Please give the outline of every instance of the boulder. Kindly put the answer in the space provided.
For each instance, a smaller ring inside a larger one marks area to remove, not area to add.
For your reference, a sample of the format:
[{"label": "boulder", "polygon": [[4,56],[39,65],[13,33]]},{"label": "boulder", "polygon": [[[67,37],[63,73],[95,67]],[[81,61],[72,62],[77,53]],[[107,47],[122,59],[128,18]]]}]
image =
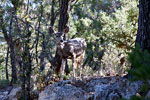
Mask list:
[{"label": "boulder", "polygon": [[68,84],[65,82],[57,82],[59,83],[55,83],[46,87],[44,91],[42,91],[39,95],[39,99],[37,100],[87,100],[87,96],[88,96],[86,92],[80,88],[78,87],[76,87],[70,84]]},{"label": "boulder", "polygon": [[17,100],[17,99],[21,94],[21,88],[17,87],[12,87],[14,88],[10,87],[8,87],[5,89],[0,90],[0,100]]},{"label": "boulder", "polygon": [[140,92],[140,88],[142,84],[142,82],[140,81],[134,82],[130,82],[126,80],[121,80],[123,81],[119,81],[117,82],[112,84],[108,84],[100,85],[95,86],[94,99],[95,100],[117,100],[121,98],[129,99],[132,97],[130,96],[136,95],[136,93]]},{"label": "boulder", "polygon": [[8,100],[8,95],[10,92],[12,88],[10,87],[6,87],[8,88],[0,89],[0,100]]},{"label": "boulder", "polygon": [[147,92],[146,97],[150,99],[150,91],[148,91],[148,94]]},{"label": "boulder", "polygon": [[21,88],[19,87],[15,88],[17,87],[13,88],[10,92],[8,96],[8,100],[18,100],[17,97],[18,99],[21,95]]}]

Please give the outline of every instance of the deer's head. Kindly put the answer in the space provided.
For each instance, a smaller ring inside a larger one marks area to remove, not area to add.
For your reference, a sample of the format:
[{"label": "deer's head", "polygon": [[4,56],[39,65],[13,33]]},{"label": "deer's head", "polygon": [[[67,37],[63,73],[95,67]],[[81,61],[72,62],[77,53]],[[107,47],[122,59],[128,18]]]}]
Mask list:
[{"label": "deer's head", "polygon": [[68,33],[69,29],[68,25],[62,32],[56,32],[51,26],[50,28],[50,32],[55,35],[55,38],[58,45],[61,45],[64,41],[64,37],[65,33]]},{"label": "deer's head", "polygon": [[60,44],[64,42],[63,36],[64,38],[64,32],[56,32],[55,35],[55,37],[57,44]]}]

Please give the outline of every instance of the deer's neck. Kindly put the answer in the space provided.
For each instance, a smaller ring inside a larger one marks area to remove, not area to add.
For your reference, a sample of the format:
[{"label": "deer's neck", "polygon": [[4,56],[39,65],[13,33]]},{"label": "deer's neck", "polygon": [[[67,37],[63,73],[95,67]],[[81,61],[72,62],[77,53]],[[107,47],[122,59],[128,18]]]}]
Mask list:
[{"label": "deer's neck", "polygon": [[57,44],[57,48],[61,50],[64,48],[64,43],[59,43],[61,44]]}]

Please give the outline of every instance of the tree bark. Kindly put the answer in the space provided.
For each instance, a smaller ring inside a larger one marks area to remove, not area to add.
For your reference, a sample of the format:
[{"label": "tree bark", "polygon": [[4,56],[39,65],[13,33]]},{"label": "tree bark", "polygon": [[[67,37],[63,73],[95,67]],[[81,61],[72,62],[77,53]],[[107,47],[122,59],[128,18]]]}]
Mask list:
[{"label": "tree bark", "polygon": [[[139,0],[139,6],[138,4],[139,9],[139,13],[138,24],[138,29],[135,45],[135,47],[140,46],[140,47],[144,53],[145,49],[146,50],[150,53],[150,9],[149,11],[150,7],[150,0]],[[125,76],[123,77],[131,79],[135,76],[133,76],[129,73]],[[131,64],[131,70],[135,69],[134,68],[133,64],[132,66]]]},{"label": "tree bark", "polygon": [[51,21],[50,26],[53,27],[55,22],[55,18],[56,20],[54,11],[55,5],[55,1],[57,0],[52,0],[51,13]]},{"label": "tree bark", "polygon": [[[69,17],[70,9],[71,0],[61,0],[60,3],[60,16],[58,28],[58,31],[61,32],[65,29],[68,24]],[[66,32],[64,38],[66,40],[68,39],[68,35]]]},{"label": "tree bark", "polygon": [[10,29],[12,29],[13,17],[11,17],[9,29],[9,42],[8,42],[10,49],[10,55],[11,61],[12,71],[11,75],[12,79],[11,80],[11,84],[15,84],[17,80],[17,75],[16,64],[15,51],[13,38],[12,34],[12,30]]},{"label": "tree bark", "polygon": [[[0,17],[0,23],[1,21],[0,27],[2,30],[2,32],[6,41],[8,46],[9,46],[10,50],[10,54],[11,64],[12,71],[11,78],[11,84],[16,83],[17,79],[16,67],[15,52],[14,47],[14,43],[12,35],[12,31],[11,33],[12,30],[13,16],[11,16],[9,27],[9,31],[7,31],[6,26],[5,26],[3,18],[4,10],[1,10],[0,14],[1,12]],[[16,13],[14,12],[13,12],[14,14]],[[10,34],[7,34],[8,33]]]},{"label": "tree bark", "polygon": [[137,35],[136,42],[135,46],[140,45],[140,46],[142,50],[143,51],[147,50],[150,54],[150,0],[139,0],[139,13],[138,26],[138,30]]},{"label": "tree bark", "polygon": [[27,85],[26,89],[27,93],[26,96],[26,100],[30,100],[30,96],[31,88],[30,90],[31,86],[31,82],[30,84],[31,79],[31,75],[32,69],[31,71],[32,66],[31,68],[32,64],[31,66],[32,61],[31,58],[30,50],[28,46],[25,47],[26,50],[25,51],[27,54],[27,59],[26,66],[27,64],[26,68],[27,66],[26,73],[26,77]]},{"label": "tree bark", "polygon": [[7,47],[7,51],[6,60],[6,78],[9,82],[8,70],[8,63],[9,51],[9,47]]},{"label": "tree bark", "polygon": [[[70,8],[71,0],[60,0],[60,17],[59,21],[58,30],[59,32],[63,32],[63,30],[68,26],[67,23],[68,25],[69,16]],[[56,67],[56,72],[60,72],[62,59],[58,53],[57,52],[59,51],[56,51],[55,59],[56,65],[55,63]],[[68,33],[65,33],[64,38],[64,40],[67,40],[68,38]],[[67,74],[69,72],[68,67],[69,66],[66,66],[65,71]]]},{"label": "tree bark", "polygon": [[26,67],[25,65],[26,69],[26,74],[25,72],[26,77],[25,75],[26,81],[26,94],[25,92],[26,96],[25,100],[30,100],[31,96],[30,98],[31,86],[31,80],[32,66],[32,59],[30,51],[31,51],[29,44],[30,44],[30,40],[31,34],[30,35],[31,31],[29,29],[29,25],[27,22],[27,30],[28,36],[26,40],[25,47],[25,51],[24,49],[25,55],[26,60],[25,63]]},{"label": "tree bark", "polygon": [[17,72],[16,68],[16,64],[15,55],[14,46],[14,42],[12,40],[11,38],[11,40],[10,43],[11,41],[10,46],[10,55],[11,61],[12,71],[11,78],[12,76],[11,83],[11,84],[15,84],[17,80],[17,75],[16,70]]},{"label": "tree bark", "polygon": [[[139,11],[138,26],[138,30],[136,40],[135,47],[137,47],[139,45],[143,52],[146,50],[150,53],[150,9],[149,11],[150,7],[150,1],[148,0],[139,0]],[[132,79],[133,77],[132,75],[128,74],[127,77],[128,78]],[[131,70],[135,69],[134,68],[134,67],[135,66],[131,65]]]}]

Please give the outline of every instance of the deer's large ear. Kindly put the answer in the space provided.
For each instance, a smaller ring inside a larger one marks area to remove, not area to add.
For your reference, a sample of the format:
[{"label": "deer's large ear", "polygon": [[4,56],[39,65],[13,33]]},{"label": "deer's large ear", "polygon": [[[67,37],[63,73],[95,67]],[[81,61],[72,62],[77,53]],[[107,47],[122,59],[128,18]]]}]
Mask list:
[{"label": "deer's large ear", "polygon": [[63,31],[64,33],[68,33],[69,31],[69,26],[66,26],[64,30]]},{"label": "deer's large ear", "polygon": [[56,31],[54,30],[52,26],[50,26],[49,29],[49,33],[52,34],[56,34]]}]

